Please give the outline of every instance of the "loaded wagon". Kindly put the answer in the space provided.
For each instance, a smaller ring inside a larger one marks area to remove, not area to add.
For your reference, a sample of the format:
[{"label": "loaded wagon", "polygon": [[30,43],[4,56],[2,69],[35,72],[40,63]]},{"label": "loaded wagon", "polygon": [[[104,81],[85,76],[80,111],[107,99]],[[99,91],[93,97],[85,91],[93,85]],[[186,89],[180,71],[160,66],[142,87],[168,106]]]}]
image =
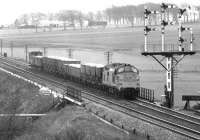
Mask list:
[{"label": "loaded wagon", "polygon": [[68,78],[74,81],[75,81],[79,82],[81,78],[81,64],[65,64],[66,76],[67,74]]},{"label": "loaded wagon", "polygon": [[63,65],[68,64],[80,64],[81,63],[80,60],[73,59],[69,58],[61,57],[56,57],[57,61],[57,70],[58,74],[63,76],[65,74],[62,74],[66,71],[65,68],[67,68]]},{"label": "loaded wagon", "polygon": [[31,59],[31,64],[30,62],[31,66],[32,66],[36,68],[41,69],[43,68],[43,56],[32,56]]},{"label": "loaded wagon", "polygon": [[66,69],[65,71],[66,67],[63,65],[68,64],[80,64],[80,61],[78,60],[68,58],[55,56],[46,56],[48,57],[44,57],[44,63],[43,61],[44,66],[44,70],[48,72],[49,72],[63,76],[65,75]]},{"label": "loaded wagon", "polygon": [[87,64],[82,64],[81,67],[81,79],[84,79],[82,80],[87,81],[91,83],[98,84],[102,83],[102,73],[104,65],[100,64],[90,63],[85,63]]},{"label": "loaded wagon", "polygon": [[30,52],[29,55],[29,64],[32,64],[33,62],[33,57],[36,56],[42,56],[43,55],[42,52],[38,51],[33,51],[35,52]]},{"label": "loaded wagon", "polygon": [[50,73],[55,73],[56,75],[57,71],[57,66],[56,61],[57,63],[56,59],[49,57],[44,57],[43,60],[43,70]]}]

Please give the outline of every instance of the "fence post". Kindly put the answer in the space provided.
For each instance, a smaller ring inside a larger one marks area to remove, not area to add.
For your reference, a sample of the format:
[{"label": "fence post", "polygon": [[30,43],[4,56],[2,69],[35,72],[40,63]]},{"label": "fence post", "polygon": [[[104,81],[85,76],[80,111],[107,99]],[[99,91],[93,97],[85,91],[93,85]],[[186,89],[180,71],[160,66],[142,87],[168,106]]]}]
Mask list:
[{"label": "fence post", "polygon": [[13,43],[12,41],[10,45],[11,49],[11,57],[13,57]]},{"label": "fence post", "polygon": [[26,62],[28,62],[28,47],[29,46],[25,45],[25,50]]},{"label": "fence post", "polygon": [[153,103],[154,101],[154,90],[153,92]]},{"label": "fence post", "polygon": [[1,57],[3,54],[2,50],[3,46],[3,40],[1,38]]}]

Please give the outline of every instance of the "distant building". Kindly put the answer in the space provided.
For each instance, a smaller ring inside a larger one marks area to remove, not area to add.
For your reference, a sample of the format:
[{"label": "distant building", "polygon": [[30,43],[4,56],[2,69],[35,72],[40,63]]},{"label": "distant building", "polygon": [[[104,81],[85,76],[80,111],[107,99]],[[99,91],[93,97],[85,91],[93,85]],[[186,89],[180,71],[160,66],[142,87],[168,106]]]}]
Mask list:
[{"label": "distant building", "polygon": [[63,22],[62,21],[54,20],[41,20],[39,24],[39,26],[44,27],[49,27],[50,25],[54,27],[58,27],[63,26]]}]

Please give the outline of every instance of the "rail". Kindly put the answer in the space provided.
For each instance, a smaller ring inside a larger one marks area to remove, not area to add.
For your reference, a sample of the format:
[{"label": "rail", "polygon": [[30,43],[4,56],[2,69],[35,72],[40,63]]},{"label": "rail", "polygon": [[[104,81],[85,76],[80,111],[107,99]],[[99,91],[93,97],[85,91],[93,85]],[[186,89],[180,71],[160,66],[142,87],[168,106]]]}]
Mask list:
[{"label": "rail", "polygon": [[40,117],[45,116],[48,114],[0,114],[0,117]]}]

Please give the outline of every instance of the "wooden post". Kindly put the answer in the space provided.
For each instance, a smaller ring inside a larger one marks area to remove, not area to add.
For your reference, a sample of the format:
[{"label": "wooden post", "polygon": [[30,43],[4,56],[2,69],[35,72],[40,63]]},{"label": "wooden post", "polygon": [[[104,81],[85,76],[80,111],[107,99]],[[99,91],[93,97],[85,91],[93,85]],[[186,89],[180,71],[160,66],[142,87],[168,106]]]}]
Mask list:
[{"label": "wooden post", "polygon": [[43,50],[44,48],[43,53],[44,55],[42,56],[46,56],[46,52],[47,54],[46,50],[47,51],[46,49],[48,48],[44,47]]},{"label": "wooden post", "polygon": [[29,46],[25,45],[25,52],[26,62],[28,62],[28,47]]},{"label": "wooden post", "polygon": [[3,40],[1,38],[1,56],[3,55],[3,51],[2,53],[3,49],[2,51],[3,45]]},{"label": "wooden post", "polygon": [[11,49],[11,57],[13,57],[13,43],[12,41],[10,45]]}]

